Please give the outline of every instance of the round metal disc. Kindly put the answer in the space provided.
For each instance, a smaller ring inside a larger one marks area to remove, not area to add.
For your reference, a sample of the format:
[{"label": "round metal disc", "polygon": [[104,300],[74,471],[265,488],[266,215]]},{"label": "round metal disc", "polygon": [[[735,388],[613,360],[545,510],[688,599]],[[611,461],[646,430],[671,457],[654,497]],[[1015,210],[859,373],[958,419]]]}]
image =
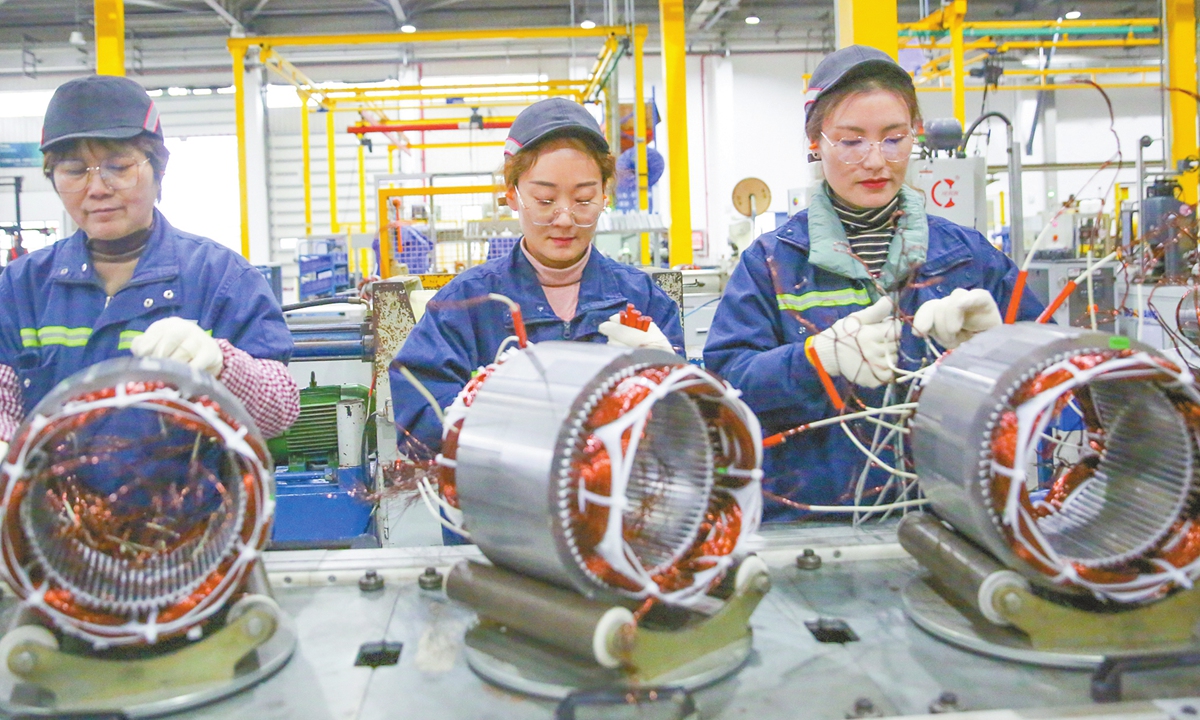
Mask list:
[{"label": "round metal disc", "polygon": [[[733,191],[732,201],[735,208],[740,214],[749,217],[767,212],[771,201],[771,193],[766,183],[761,179],[750,177],[737,182]],[[750,201],[753,197],[753,205]]]}]

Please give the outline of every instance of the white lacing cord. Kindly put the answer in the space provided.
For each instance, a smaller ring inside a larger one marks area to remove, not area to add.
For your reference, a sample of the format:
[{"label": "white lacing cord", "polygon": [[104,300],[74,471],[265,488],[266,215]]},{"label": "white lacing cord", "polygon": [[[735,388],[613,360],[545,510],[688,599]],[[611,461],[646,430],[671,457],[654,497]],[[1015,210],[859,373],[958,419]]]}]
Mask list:
[{"label": "white lacing cord", "polygon": [[178,390],[169,387],[134,393],[127,393],[125,383],[116,385],[114,396],[90,401],[67,401],[53,417],[38,415],[28,420],[29,431],[20,445],[15,462],[0,465],[6,483],[2,508],[8,508],[14,489],[24,476],[31,456],[39,451],[49,439],[46,429],[61,420],[89,412],[133,408],[180,416],[205,423],[215,431],[228,450],[239,456],[259,479],[254,485],[254,506],[259,508],[248,543],[237,542],[237,553],[229,569],[215,588],[193,607],[171,621],[159,622],[156,610],[145,623],[132,618],[124,624],[113,625],[91,622],[63,613],[45,602],[46,582],[34,583],[27,567],[17,556],[7,539],[3,524],[8,513],[0,511],[0,536],[4,554],[3,575],[24,596],[23,603],[42,612],[63,632],[89,642],[98,649],[144,643],[154,643],[160,637],[181,632],[202,622],[224,607],[259,554],[257,547],[266,542],[265,534],[274,510],[274,498],[267,494],[264,478],[269,477],[258,455],[246,439],[247,429],[230,427],[213,408],[184,397]]},{"label": "white lacing cord", "polygon": [[[738,551],[757,530],[761,521],[761,430],[754,415],[741,400],[737,391],[696,366],[686,365],[674,369],[658,384],[638,375],[630,380],[651,390],[645,398],[621,417],[593,431],[603,444],[609,455],[611,471],[610,494],[598,500],[590,492],[585,500],[616,510],[622,509],[629,504],[627,492],[634,463],[646,424],[655,403],[672,393],[702,385],[713,394],[708,396],[730,408],[752,435],[756,448],[754,469],[737,475],[748,477],[749,482],[737,489],[714,488],[713,492],[728,492],[742,508],[742,520],[739,536],[734,545],[734,555],[700,558],[698,562],[711,562],[713,566],[695,573],[691,584],[687,587],[668,592],[662,590],[624,537],[624,520],[621,511],[608,512],[605,533],[594,550],[616,572],[640,588],[634,594],[640,598],[653,597],[665,603],[686,607],[702,602],[711,584],[731,566]],[[630,439],[627,448],[622,448],[622,439],[627,433]]]},{"label": "white lacing cord", "polygon": [[[1067,359],[1043,369],[1042,374],[1065,370],[1071,374],[1071,378],[1030,398],[1015,409],[1018,422],[1014,469],[992,460],[991,473],[1009,478],[1009,486],[1001,521],[1011,528],[1013,538],[1037,562],[1051,569],[1053,582],[1077,586],[1088,590],[1098,597],[1123,602],[1139,602],[1159,597],[1171,584],[1189,589],[1200,572],[1200,558],[1180,569],[1161,559],[1151,560],[1162,572],[1141,573],[1134,580],[1125,582],[1095,582],[1082,577],[1071,563],[1063,559],[1046,540],[1035,520],[1019,501],[1026,481],[1025,467],[1032,463],[1040,439],[1053,419],[1053,407],[1063,395],[1102,376],[1106,380],[1160,377],[1172,380],[1172,386],[1180,390],[1194,402],[1200,402],[1200,395],[1192,385],[1192,374],[1186,370],[1174,371],[1159,364],[1148,353],[1138,352],[1127,357],[1110,359],[1087,369],[1080,369]],[[1178,544],[1191,526],[1187,523],[1163,547],[1168,548]]]}]

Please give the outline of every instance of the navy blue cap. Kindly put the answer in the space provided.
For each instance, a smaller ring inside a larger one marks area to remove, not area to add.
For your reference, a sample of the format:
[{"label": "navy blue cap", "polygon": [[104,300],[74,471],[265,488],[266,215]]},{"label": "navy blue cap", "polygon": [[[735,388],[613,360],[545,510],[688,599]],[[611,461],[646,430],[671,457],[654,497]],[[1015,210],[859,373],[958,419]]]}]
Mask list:
[{"label": "navy blue cap", "polygon": [[892,74],[898,78],[902,78],[911,85],[913,79],[898,63],[885,53],[875,48],[859,45],[850,45],[828,55],[820,62],[810,78],[804,106],[806,116],[818,99],[827,92],[832,90],[853,70],[856,75],[877,73]]},{"label": "navy blue cap", "polygon": [[95,75],[68,81],[56,90],[48,105],[43,124],[41,150],[45,151],[61,142],[80,138],[129,139],[145,133],[163,138],[158,109],[143,87],[136,82],[124,77]]},{"label": "navy blue cap", "polygon": [[505,156],[514,155],[521,150],[553,134],[576,135],[593,142],[607,153],[610,149],[598,123],[582,105],[561,97],[557,97],[539,101],[528,107],[518,115],[511,126],[504,150]]}]

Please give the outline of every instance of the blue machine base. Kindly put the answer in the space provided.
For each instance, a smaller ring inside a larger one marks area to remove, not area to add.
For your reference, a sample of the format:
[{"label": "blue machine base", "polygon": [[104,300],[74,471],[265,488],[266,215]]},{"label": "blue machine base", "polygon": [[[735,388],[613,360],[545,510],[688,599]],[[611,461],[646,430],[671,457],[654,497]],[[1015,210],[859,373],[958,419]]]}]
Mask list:
[{"label": "blue machine base", "polygon": [[306,543],[335,545],[342,541],[346,542],[365,534],[374,535],[373,504],[364,498],[370,493],[361,467],[336,469],[337,482],[332,482],[334,471],[276,472],[277,502],[272,537],[272,543]]}]

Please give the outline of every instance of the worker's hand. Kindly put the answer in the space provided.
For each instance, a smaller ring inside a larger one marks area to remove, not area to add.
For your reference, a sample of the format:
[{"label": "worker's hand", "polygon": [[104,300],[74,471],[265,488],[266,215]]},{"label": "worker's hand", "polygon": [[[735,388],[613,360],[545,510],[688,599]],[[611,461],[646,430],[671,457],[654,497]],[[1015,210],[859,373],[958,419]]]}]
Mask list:
[{"label": "worker's hand", "polygon": [[169,359],[189,364],[193,368],[207,372],[215,377],[219,376],[223,368],[223,354],[217,341],[200,328],[196,322],[177,317],[168,317],[152,323],[143,334],[132,341],[130,348],[135,356]]},{"label": "worker's hand", "polygon": [[9,447],[9,442],[0,441],[0,461],[3,461],[6,457],[8,453]]},{"label": "worker's hand", "polygon": [[897,361],[901,322],[892,315],[893,304],[890,298],[885,296],[871,306],[846,316],[826,330],[812,337],[812,348],[827,373],[832,376],[842,376],[857,385],[872,388],[891,382],[894,377],[893,367]]},{"label": "worker's hand", "polygon": [[922,337],[930,337],[947,350],[957,347],[975,335],[1002,323],[1001,315],[995,300],[987,290],[978,288],[969,290],[957,288],[948,296],[927,301],[919,307],[914,316],[913,327],[915,334]]},{"label": "worker's hand", "polygon": [[643,330],[620,324],[620,313],[616,313],[607,321],[600,324],[598,330],[609,339],[607,344],[635,348],[654,348],[675,354],[675,351],[670,342],[655,323],[651,321],[647,329]]}]

